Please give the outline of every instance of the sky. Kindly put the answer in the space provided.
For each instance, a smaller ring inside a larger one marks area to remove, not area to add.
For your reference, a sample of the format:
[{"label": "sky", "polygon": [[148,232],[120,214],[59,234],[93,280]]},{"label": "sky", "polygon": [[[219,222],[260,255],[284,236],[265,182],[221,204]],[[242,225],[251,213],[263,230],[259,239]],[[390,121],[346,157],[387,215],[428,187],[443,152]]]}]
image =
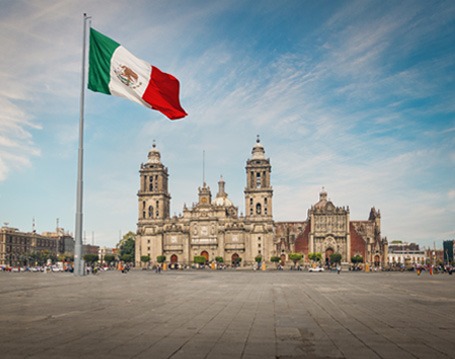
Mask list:
[{"label": "sky", "polygon": [[273,214],[275,221],[305,221],[308,209],[318,201],[322,186],[335,206],[349,206],[352,220],[367,220],[372,206],[381,211],[382,235],[388,239],[419,243],[423,247],[442,247],[442,241],[455,238],[455,1],[348,1],[252,0],[198,1],[194,0],[132,1],[14,1],[0,0],[0,84],[0,223],[26,231],[53,231],[57,225],[75,234],[78,134],[82,73],[83,12],[91,16],[91,26],[126,47],[131,53],[179,79],[181,104],[189,115],[184,119],[172,122],[160,113],[122,98],[86,91],[85,99],[83,224],[85,242],[114,247],[124,233],[136,230],[139,170],[155,140],[169,174],[172,216],[181,214],[184,204],[196,203],[203,180],[203,155],[205,151],[205,179],[215,196],[221,174],[231,201],[244,213],[245,166],[258,135],[272,164]]}]

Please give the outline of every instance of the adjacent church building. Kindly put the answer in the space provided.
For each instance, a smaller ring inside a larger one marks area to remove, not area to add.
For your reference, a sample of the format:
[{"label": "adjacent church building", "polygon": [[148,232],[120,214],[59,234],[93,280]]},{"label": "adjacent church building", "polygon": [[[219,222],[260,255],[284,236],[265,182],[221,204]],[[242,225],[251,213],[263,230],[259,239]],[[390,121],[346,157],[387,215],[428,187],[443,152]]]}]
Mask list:
[{"label": "adjacent church building", "polygon": [[280,256],[283,262],[287,262],[289,253],[296,252],[304,254],[304,260],[308,263],[308,253],[320,252],[327,263],[332,253],[341,253],[343,263],[349,263],[353,256],[360,255],[366,263],[379,266],[384,265],[387,260],[387,240],[381,237],[380,224],[380,212],[372,207],[368,220],[362,221],[350,221],[349,207],[337,207],[327,199],[327,194],[323,189],[320,195],[320,200],[308,210],[307,219],[301,222],[274,222],[273,217],[273,191],[271,183],[271,168],[270,159],[266,158],[264,148],[258,138],[246,163],[245,214],[239,216],[239,209],[230,200],[226,192],[223,178],[219,179],[217,194],[213,196],[210,188],[205,182],[198,190],[198,201],[190,209],[185,205],[181,216],[170,216],[170,203],[171,197],[168,187],[168,170],[161,161],[161,155],[154,144],[148,155],[148,161],[140,165],[140,188],[138,194],[138,218],[136,248],[136,265],[139,266],[141,256],[149,256],[153,262],[158,255],[165,255],[169,264],[191,265],[195,256],[204,256],[208,262],[222,256],[225,264],[237,263],[248,265],[255,263],[255,257],[262,256],[264,262],[269,262],[272,256]]}]

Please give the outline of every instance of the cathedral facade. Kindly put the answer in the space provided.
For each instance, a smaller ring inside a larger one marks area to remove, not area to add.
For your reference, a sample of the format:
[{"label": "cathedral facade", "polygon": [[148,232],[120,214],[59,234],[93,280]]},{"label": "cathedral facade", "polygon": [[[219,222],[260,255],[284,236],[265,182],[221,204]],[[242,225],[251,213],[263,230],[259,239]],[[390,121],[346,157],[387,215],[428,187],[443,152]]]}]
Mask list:
[{"label": "cathedral facade", "polygon": [[139,210],[136,246],[136,265],[140,265],[140,256],[149,255],[153,262],[158,255],[165,255],[168,263],[191,264],[195,256],[204,256],[209,262],[221,256],[226,264],[239,263],[243,265],[253,263],[256,256],[260,255],[265,259],[270,258],[274,250],[274,229],[272,211],[272,202],[273,190],[270,182],[271,162],[266,158],[264,148],[258,139],[246,166],[247,185],[244,192],[246,214],[240,217],[238,208],[230,200],[225,190],[225,183],[222,177],[218,183],[218,191],[214,199],[210,188],[204,183],[198,190],[198,202],[190,208],[184,206],[182,216],[170,216],[170,194],[168,190],[168,169],[161,163],[160,154],[155,145],[149,153],[147,162],[141,165],[140,173],[141,183],[138,195]]},{"label": "cathedral facade", "polygon": [[168,170],[161,161],[161,155],[154,144],[148,155],[148,161],[140,165],[140,188],[138,194],[138,217],[136,247],[136,265],[141,266],[140,257],[149,255],[153,263],[159,255],[165,255],[168,264],[192,265],[195,256],[204,256],[209,263],[217,257],[222,257],[225,264],[252,265],[258,255],[267,263],[274,256],[280,256],[283,262],[287,262],[289,253],[296,252],[304,254],[304,259],[308,262],[308,253],[318,252],[323,254],[324,260],[334,253],[341,253],[343,263],[349,263],[352,256],[361,255],[367,263],[383,264],[386,257],[386,240],[380,237],[380,213],[373,208],[367,221],[350,221],[349,208],[336,207],[328,200],[326,191],[320,192],[320,200],[309,210],[307,220],[300,222],[273,222],[273,191],[271,183],[271,168],[270,159],[266,158],[264,148],[258,138],[246,163],[245,214],[239,216],[239,209],[230,200],[225,190],[225,181],[219,178],[217,195],[213,198],[210,187],[205,183],[198,190],[198,201],[189,208],[185,205],[181,216],[170,216],[170,203],[171,197],[168,187]]}]

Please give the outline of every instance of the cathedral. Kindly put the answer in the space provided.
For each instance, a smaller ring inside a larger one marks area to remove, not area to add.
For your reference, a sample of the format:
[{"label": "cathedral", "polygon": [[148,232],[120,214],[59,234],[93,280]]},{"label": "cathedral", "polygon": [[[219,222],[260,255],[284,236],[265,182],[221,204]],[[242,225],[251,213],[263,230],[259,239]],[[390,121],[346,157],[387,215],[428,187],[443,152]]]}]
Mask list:
[{"label": "cathedral", "polygon": [[353,256],[361,256],[365,263],[382,267],[387,259],[387,240],[381,237],[380,226],[380,212],[373,208],[367,221],[350,221],[349,207],[337,207],[327,199],[327,193],[322,189],[319,201],[310,208],[306,220],[299,222],[274,222],[273,217],[273,189],[271,183],[271,168],[270,159],[266,158],[264,148],[258,138],[246,163],[245,214],[239,216],[239,209],[230,200],[225,190],[225,183],[222,176],[218,183],[218,190],[214,199],[210,188],[205,182],[198,190],[198,201],[189,208],[185,205],[180,216],[170,216],[170,203],[171,197],[168,187],[168,170],[161,161],[161,155],[154,144],[148,155],[148,161],[140,166],[140,188],[138,192],[138,217],[136,247],[136,267],[141,265],[140,256],[149,256],[154,263],[158,255],[165,255],[167,264],[192,265],[195,256],[204,256],[208,263],[221,256],[226,265],[252,265],[259,255],[265,263],[269,263],[272,256],[278,256],[284,264],[289,261],[288,254],[295,252],[304,254],[304,261],[308,263],[308,253],[322,253],[323,261],[328,263],[331,253],[341,253],[343,263],[348,264]]}]

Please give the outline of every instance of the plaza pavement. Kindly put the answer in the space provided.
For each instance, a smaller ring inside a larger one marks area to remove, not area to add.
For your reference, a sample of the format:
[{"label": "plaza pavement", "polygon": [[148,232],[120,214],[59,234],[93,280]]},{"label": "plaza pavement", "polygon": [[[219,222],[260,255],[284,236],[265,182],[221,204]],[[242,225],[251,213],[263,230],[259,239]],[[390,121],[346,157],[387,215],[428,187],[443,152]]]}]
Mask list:
[{"label": "plaza pavement", "polygon": [[65,273],[0,273],[0,358],[266,358],[455,358],[455,276],[406,273],[314,273],[290,271],[167,271],[160,274],[137,270],[126,274],[116,271],[81,277]]}]

